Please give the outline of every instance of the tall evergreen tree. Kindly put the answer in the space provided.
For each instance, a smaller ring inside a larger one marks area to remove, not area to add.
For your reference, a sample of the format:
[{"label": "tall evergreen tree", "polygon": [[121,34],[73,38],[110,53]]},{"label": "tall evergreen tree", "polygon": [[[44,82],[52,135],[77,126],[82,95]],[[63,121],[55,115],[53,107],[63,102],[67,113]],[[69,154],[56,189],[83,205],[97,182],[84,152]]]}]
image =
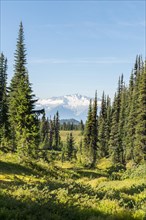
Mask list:
[{"label": "tall evergreen tree", "polygon": [[[127,160],[131,159],[135,160],[134,157],[134,150],[135,146],[134,146],[136,135],[136,130],[135,130],[137,123],[138,111],[137,111],[139,107],[138,108],[139,92],[140,84],[141,70],[142,72],[141,68],[143,68],[143,62],[141,57],[137,55],[136,58],[136,59],[133,72],[131,75],[129,87],[129,101],[128,105],[127,124],[127,128],[124,129],[127,129],[126,142],[126,158]],[[135,154],[136,156],[136,153]]]},{"label": "tall evergreen tree", "polygon": [[49,143],[49,123],[48,119],[46,119],[45,113],[44,111],[42,118],[40,122],[40,143],[44,145],[48,145]]},{"label": "tall evergreen tree", "polygon": [[140,73],[139,86],[139,96],[137,102],[137,114],[135,132],[134,149],[134,159],[136,162],[145,161],[146,161],[146,70],[144,67],[143,70],[141,74]]},{"label": "tall evergreen tree", "polygon": [[119,141],[118,124],[119,117],[118,110],[118,106],[117,95],[115,94],[112,110],[113,111],[112,115],[111,130],[109,144],[109,151],[111,158],[112,156],[113,162],[118,162],[120,161],[119,150]]},{"label": "tall evergreen tree", "polygon": [[105,150],[106,148],[105,155],[105,156],[109,156],[109,143],[110,137],[111,127],[112,113],[111,100],[109,96],[107,96],[106,105],[106,111],[107,109],[106,118],[106,126],[105,131],[106,145]]},{"label": "tall evergreen tree", "polygon": [[33,94],[32,93],[31,85],[29,81],[28,72],[26,66],[26,51],[24,41],[24,34],[22,22],[21,21],[20,25],[15,54],[15,64],[14,75],[11,81],[10,87],[9,100],[9,114],[11,126],[13,141],[14,145],[13,148],[17,148],[17,151],[20,157],[24,155],[29,156],[27,155],[31,155],[35,156],[36,154],[35,150],[38,143],[38,121],[35,115],[34,106],[34,105],[36,101]]},{"label": "tall evergreen tree", "polygon": [[8,120],[8,100],[7,83],[7,60],[4,56],[2,52],[0,55],[0,146],[1,148],[5,148],[8,147],[10,139],[9,121]]},{"label": "tall evergreen tree", "polygon": [[80,122],[79,128],[81,131],[81,135],[83,135],[84,131],[84,124],[82,120]]},{"label": "tall evergreen tree", "polygon": [[91,144],[90,148],[91,146],[90,152],[91,150],[91,156],[92,160],[91,158],[92,164],[91,162],[91,167],[94,167],[96,162],[97,154],[97,150],[98,134],[98,124],[97,109],[97,90],[95,93],[95,97],[93,105],[92,121],[91,138]]},{"label": "tall evergreen tree", "polygon": [[125,157],[126,161],[133,159],[134,140],[135,134],[135,113],[136,111],[133,99],[134,81],[134,79],[133,70],[130,77],[130,79],[128,91],[127,103],[126,116],[124,128],[125,132],[125,143],[126,147],[125,152]]},{"label": "tall evergreen tree", "polygon": [[121,93],[121,104],[119,118],[119,125],[118,129],[119,135],[119,140],[120,156],[120,162],[123,164],[125,164],[125,160],[126,148],[126,142],[125,125],[127,116],[126,114],[126,110],[128,106],[127,105],[127,88],[125,87],[123,87]]},{"label": "tall evergreen tree", "polygon": [[72,132],[67,135],[65,150],[66,155],[68,160],[71,160],[73,157],[73,153],[75,149],[75,143],[74,138],[72,134]]},{"label": "tall evergreen tree", "polygon": [[98,128],[97,111],[97,91],[95,94],[95,97],[93,105],[92,106],[92,101],[90,100],[89,108],[88,112],[88,116],[85,127],[84,139],[83,150],[83,161],[84,165],[88,166],[89,167],[94,167],[95,163],[96,163],[97,151],[98,132]]},{"label": "tall evergreen tree", "polygon": [[111,125],[110,142],[110,150],[109,148],[110,153],[112,156],[113,162],[122,163],[123,154],[123,150],[121,145],[120,144],[119,126],[120,115],[121,107],[121,96],[123,88],[123,75],[119,78],[118,85],[117,94],[115,96],[113,104],[112,122]]},{"label": "tall evergreen tree", "polygon": [[107,154],[107,150],[106,135],[106,129],[107,117],[107,113],[106,98],[104,92],[103,93],[101,103],[101,108],[98,120],[99,127],[98,130],[98,144],[99,150],[98,149],[99,154],[100,159],[101,158],[106,156]]},{"label": "tall evergreen tree", "polygon": [[59,148],[60,142],[60,123],[59,118],[59,114],[58,110],[56,114],[55,127],[55,144],[56,148]]},{"label": "tall evergreen tree", "polygon": [[84,134],[83,145],[83,156],[82,161],[84,165],[88,165],[90,161],[89,160],[89,154],[91,138],[92,130],[92,100],[90,100],[90,102],[88,110],[88,114],[85,126]]},{"label": "tall evergreen tree", "polygon": [[53,142],[54,128],[54,124],[52,120],[50,118],[49,123],[49,147],[51,150],[53,146]]}]

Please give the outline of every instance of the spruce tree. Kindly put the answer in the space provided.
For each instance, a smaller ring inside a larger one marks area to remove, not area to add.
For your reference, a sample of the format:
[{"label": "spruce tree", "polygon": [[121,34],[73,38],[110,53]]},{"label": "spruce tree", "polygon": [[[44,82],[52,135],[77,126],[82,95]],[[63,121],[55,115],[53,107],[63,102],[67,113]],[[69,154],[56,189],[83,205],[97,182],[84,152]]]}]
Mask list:
[{"label": "spruce tree", "polygon": [[107,154],[107,150],[106,135],[106,125],[107,119],[106,98],[104,92],[103,93],[101,103],[101,108],[98,120],[99,127],[98,130],[98,145],[99,149],[98,152],[99,158],[105,157]]},{"label": "spruce tree", "polygon": [[0,149],[5,148],[5,149],[9,147],[8,145],[10,145],[10,132],[9,127],[10,127],[8,119],[8,99],[7,82],[7,60],[4,56],[2,52],[0,55]]},{"label": "spruce tree", "polygon": [[[81,158],[83,149],[83,144],[82,137],[79,144],[79,149],[78,150]],[[80,161],[81,163],[81,160]]]},{"label": "spruce tree", "polygon": [[73,157],[73,153],[75,149],[75,143],[74,138],[72,134],[72,132],[67,135],[65,150],[67,158],[67,160],[71,160]]},{"label": "spruce tree", "polygon": [[12,133],[13,143],[14,143],[13,148],[17,148],[18,155],[21,157],[26,156],[36,156],[36,151],[35,151],[38,144],[38,122],[34,109],[34,105],[36,101],[33,94],[32,93],[31,85],[29,81],[28,72],[26,66],[26,51],[24,41],[24,34],[22,22],[21,21],[20,25],[15,54],[15,64],[14,75],[11,81],[10,87],[9,100],[9,115]]},{"label": "spruce tree", "polygon": [[81,135],[83,135],[84,131],[84,124],[82,119],[80,122],[79,128],[81,131]]},{"label": "spruce tree", "polygon": [[145,161],[146,161],[146,70],[144,67],[142,72],[139,78],[139,94],[137,102],[137,114],[135,132],[134,149],[134,159],[136,162]]},{"label": "spruce tree", "polygon": [[138,110],[139,91],[140,85],[141,69],[143,66],[143,60],[142,62],[140,55],[139,57],[137,54],[136,59],[133,72],[131,75],[129,87],[129,99],[128,108],[126,132],[127,133],[126,138],[126,159],[127,161],[131,159],[134,160],[135,160],[136,154],[137,154],[135,150],[135,154],[134,156],[135,141],[136,135],[136,131],[135,129],[137,124]]},{"label": "spruce tree", "polygon": [[54,115],[52,123],[52,128],[51,126],[52,132],[52,148],[55,149],[56,149],[56,137],[55,133],[56,123],[56,115]]},{"label": "spruce tree", "polygon": [[40,144],[44,146],[46,149],[49,144],[49,123],[48,119],[46,119],[45,113],[44,111],[42,118],[40,122]]},{"label": "spruce tree", "polygon": [[125,157],[126,161],[133,159],[134,140],[135,136],[135,113],[136,111],[133,99],[134,82],[134,78],[133,71],[132,72],[130,78],[129,86],[127,96],[128,96],[127,98],[126,113],[125,126],[124,124],[125,134],[125,147],[126,145],[125,153]]},{"label": "spruce tree", "polygon": [[55,132],[54,130],[55,134],[55,145],[58,150],[60,143],[60,123],[59,118],[59,114],[58,110],[56,114],[55,127]]},{"label": "spruce tree", "polygon": [[110,155],[112,158],[113,162],[120,162],[120,158],[119,145],[119,140],[118,123],[119,117],[118,110],[118,106],[117,95],[115,94],[112,110],[113,111],[112,115],[111,130],[109,144],[109,151]]},{"label": "spruce tree", "polygon": [[106,105],[106,112],[107,110],[106,117],[106,124],[105,131],[106,145],[105,150],[106,148],[105,155],[106,157],[109,156],[109,143],[110,137],[111,127],[112,113],[111,100],[109,96],[107,96]]},{"label": "spruce tree", "polygon": [[90,100],[90,102],[88,112],[87,120],[85,126],[84,140],[85,150],[86,152],[86,146],[88,148],[89,145],[91,140],[91,136],[92,124],[92,100]]},{"label": "spruce tree", "polygon": [[[109,145],[110,149],[109,150],[112,157],[113,162],[116,163],[123,163],[124,165],[123,154],[123,146],[121,145],[120,128],[120,123],[122,124],[121,126],[123,127],[123,122],[119,120],[121,119],[122,120],[122,116],[120,117],[121,109],[121,105],[123,89],[124,89],[123,74],[122,75],[119,79],[118,84],[117,94],[115,96],[113,104],[113,108],[112,119],[111,128]],[[123,109],[122,112],[123,114]]]},{"label": "spruce tree", "polygon": [[127,116],[126,114],[126,110],[128,106],[127,105],[127,88],[125,87],[123,87],[121,93],[121,104],[119,118],[119,125],[118,129],[119,135],[119,140],[120,156],[120,161],[124,166],[125,162],[126,146],[126,140],[125,125]]},{"label": "spruce tree", "polygon": [[88,114],[85,126],[84,134],[83,145],[83,156],[82,161],[85,166],[89,164],[90,160],[89,162],[89,154],[91,138],[92,130],[92,100],[90,100],[89,108],[88,110]]},{"label": "spruce tree", "polygon": [[54,129],[54,125],[52,120],[50,118],[49,125],[49,149],[52,149],[53,147],[53,141]]},{"label": "spruce tree", "polygon": [[95,93],[95,97],[93,105],[92,121],[91,137],[91,141],[90,148],[91,146],[90,152],[91,150],[91,167],[94,167],[96,162],[97,154],[97,150],[98,134],[98,124],[97,109],[97,90]]},{"label": "spruce tree", "polygon": [[84,165],[90,167],[94,167],[96,162],[97,153],[97,149],[98,133],[98,128],[97,111],[97,91],[95,94],[95,97],[93,105],[92,104],[92,100],[90,100],[90,102],[89,107],[87,120],[85,126],[84,138],[83,147],[83,156],[82,161]]}]

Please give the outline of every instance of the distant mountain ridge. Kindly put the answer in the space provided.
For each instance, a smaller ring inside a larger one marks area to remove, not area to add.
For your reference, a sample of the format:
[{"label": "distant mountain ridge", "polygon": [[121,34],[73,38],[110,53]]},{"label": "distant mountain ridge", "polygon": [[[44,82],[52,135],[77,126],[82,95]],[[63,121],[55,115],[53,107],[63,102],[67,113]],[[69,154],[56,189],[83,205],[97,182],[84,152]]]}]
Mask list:
[{"label": "distant mountain ridge", "polygon": [[[79,94],[74,94],[72,95],[68,95],[56,97],[54,97],[46,99],[39,99],[36,104],[36,108],[39,109],[44,108],[46,112],[46,116],[52,118],[54,114],[58,111],[59,111],[60,119],[75,119],[79,121],[81,120],[85,121],[87,116],[88,108],[91,97],[83,96]],[[100,98],[99,100],[98,98],[98,104],[100,107],[101,102]]]},{"label": "distant mountain ridge", "polygon": [[81,123],[77,120],[73,119],[61,119],[60,122],[61,125],[65,123],[68,124],[80,125],[79,124]]}]

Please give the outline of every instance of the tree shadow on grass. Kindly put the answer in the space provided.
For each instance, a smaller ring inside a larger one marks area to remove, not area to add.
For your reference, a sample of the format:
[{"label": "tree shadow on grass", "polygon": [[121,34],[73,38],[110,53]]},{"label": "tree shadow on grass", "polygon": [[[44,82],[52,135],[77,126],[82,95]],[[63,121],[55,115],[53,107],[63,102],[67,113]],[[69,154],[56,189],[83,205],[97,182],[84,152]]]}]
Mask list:
[{"label": "tree shadow on grass", "polygon": [[61,168],[58,168],[54,166],[53,169],[48,168],[50,167],[46,168],[45,168],[39,164],[35,163],[30,163],[29,165],[33,170],[39,174],[39,176],[45,176],[43,175],[53,178],[58,179],[60,173],[58,173],[62,171]]},{"label": "tree shadow on grass", "polygon": [[126,170],[125,166],[120,164],[115,164],[117,165],[114,165],[110,167],[107,169],[107,173],[110,175],[113,173],[121,171],[125,171]]},{"label": "tree shadow on grass", "polygon": [[126,215],[123,211],[123,217],[120,213],[120,216],[116,215],[105,214],[105,213],[98,210],[94,210],[90,208],[84,208],[78,207],[73,204],[71,205],[60,203],[53,198],[49,198],[49,200],[44,202],[45,201],[30,201],[32,200],[22,201],[17,199],[13,197],[6,194],[2,194],[4,195],[0,195],[0,219],[5,220],[11,220],[9,219],[18,220],[22,220],[20,219],[27,220],[126,220],[130,220],[134,219],[129,215]]},{"label": "tree shadow on grass", "polygon": [[0,180],[0,189],[8,189],[6,190],[11,189],[12,189],[12,188],[17,186],[18,187],[22,186],[26,183],[25,182],[21,180],[16,180],[18,181],[14,180],[15,181],[11,180],[13,181]]},{"label": "tree shadow on grass", "polygon": [[145,190],[146,190],[146,184],[143,183],[142,185],[138,185],[138,186],[133,185],[128,189],[124,189],[124,188],[120,190],[121,192],[131,195],[138,194]]},{"label": "tree shadow on grass", "polygon": [[19,164],[17,164],[10,162],[6,162],[0,161],[0,173],[9,174],[20,174],[24,173],[26,175],[38,175],[36,174],[38,173],[33,170],[29,168]]},{"label": "tree shadow on grass", "polygon": [[97,173],[96,171],[90,170],[80,170],[82,169],[76,171],[80,176],[81,177],[95,178],[106,177],[107,177],[107,175],[103,173]]}]

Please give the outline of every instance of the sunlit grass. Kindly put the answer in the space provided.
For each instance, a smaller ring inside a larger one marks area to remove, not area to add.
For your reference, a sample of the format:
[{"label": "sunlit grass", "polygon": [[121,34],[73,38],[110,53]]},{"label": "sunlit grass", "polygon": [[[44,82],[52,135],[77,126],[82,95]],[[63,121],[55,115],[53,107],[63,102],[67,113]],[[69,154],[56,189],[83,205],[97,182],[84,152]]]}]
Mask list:
[{"label": "sunlit grass", "polygon": [[80,142],[82,138],[83,140],[83,135],[82,135],[80,130],[72,130],[74,131],[60,131],[60,133],[61,139],[63,143],[66,143],[67,134],[70,134],[68,133],[72,132],[75,142],[75,143],[77,146]]},{"label": "sunlit grass", "polygon": [[[138,178],[137,173],[137,169],[142,170],[142,164],[140,168],[135,168],[131,178],[124,177],[124,171],[115,172],[113,174],[119,176],[119,172],[121,179],[115,180],[117,179],[112,180],[109,170],[110,168],[112,171],[112,164],[110,160],[105,158],[97,162],[97,168],[93,170],[86,169],[74,163],[57,161],[55,159],[53,163],[46,163],[42,160],[36,162],[32,160],[30,164],[20,164],[16,154],[4,154],[0,153],[0,219],[31,219],[68,220],[68,219],[75,220],[101,220],[107,219],[116,220],[121,219],[125,220],[132,219],[142,220],[146,219],[146,174],[142,177]],[[130,168],[126,173],[130,172]]]}]

